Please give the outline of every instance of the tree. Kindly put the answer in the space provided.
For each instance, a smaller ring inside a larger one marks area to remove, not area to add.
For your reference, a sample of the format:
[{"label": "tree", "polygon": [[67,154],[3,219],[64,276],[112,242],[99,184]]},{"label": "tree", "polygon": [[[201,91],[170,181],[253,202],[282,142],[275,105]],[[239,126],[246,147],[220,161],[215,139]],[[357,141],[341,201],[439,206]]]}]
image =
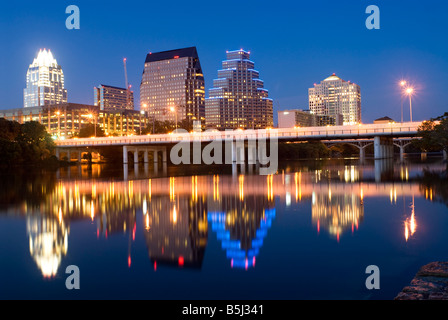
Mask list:
[{"label": "tree", "polygon": [[20,145],[22,149],[22,157],[24,161],[29,161],[42,160],[46,159],[50,157],[55,147],[54,141],[51,137],[47,132],[45,126],[36,121],[31,121],[25,123],[21,125],[21,131],[17,138]]},{"label": "tree", "polygon": [[419,127],[417,136],[421,138],[413,143],[417,146],[422,150],[426,152],[431,151],[439,151],[443,150],[448,153],[448,111],[444,115],[428,121],[424,121],[420,127]]},{"label": "tree", "polygon": [[[422,123],[418,130],[418,135],[421,139],[417,140],[414,144],[424,151],[440,151],[442,150],[448,153],[448,112],[445,112],[445,114],[441,116]],[[446,171],[441,175],[448,179],[448,160],[446,163]]]},{"label": "tree", "polygon": [[[167,121],[160,121],[156,120],[152,123],[149,123],[147,127],[143,130],[142,129],[142,134],[164,134],[169,133],[175,131],[176,127],[176,123],[175,122],[166,120]],[[187,119],[182,119],[184,120],[180,120],[177,124],[177,129],[182,129],[187,131],[190,132],[193,130],[193,123],[191,120]]]},{"label": "tree", "polygon": [[175,127],[175,123],[171,121],[160,121],[156,120],[152,123],[148,124],[148,125],[143,131],[142,129],[142,134],[165,134],[174,131]]},{"label": "tree", "polygon": [[10,121],[3,118],[0,118],[0,139],[3,139],[11,141],[16,141],[21,131],[21,125],[16,121]]},{"label": "tree", "polygon": [[[99,124],[91,124],[89,123],[82,127],[78,135],[79,138],[83,138],[100,137],[105,137],[105,135],[104,131]],[[96,126],[96,131],[95,129]]]}]

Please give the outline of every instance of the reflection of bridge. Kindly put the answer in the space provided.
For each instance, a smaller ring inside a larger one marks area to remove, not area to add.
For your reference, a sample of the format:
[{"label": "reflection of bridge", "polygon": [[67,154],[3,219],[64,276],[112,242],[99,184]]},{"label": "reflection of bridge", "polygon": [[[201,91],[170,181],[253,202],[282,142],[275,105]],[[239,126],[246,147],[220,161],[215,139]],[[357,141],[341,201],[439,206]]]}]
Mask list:
[{"label": "reflection of bridge", "polygon": [[313,192],[318,193],[328,193],[329,189],[334,194],[349,194],[353,193],[367,197],[376,197],[389,196],[391,192],[399,196],[403,195],[408,196],[419,193],[419,184],[410,182],[388,182],[381,183],[356,181],[352,183],[339,182],[315,183],[307,176],[300,172],[293,172],[288,174],[264,176],[250,175],[244,176],[243,183],[231,176],[219,176],[219,183],[215,182],[208,176],[183,177],[122,181],[100,181],[84,180],[59,182],[62,187],[68,192],[76,192],[82,194],[91,193],[93,189],[97,195],[104,194],[120,194],[126,198],[133,199],[134,195],[148,195],[149,197],[157,195],[190,195],[194,193],[206,196],[216,197],[238,193],[246,195],[264,195],[269,197],[271,194],[277,197],[283,198],[288,194],[295,194],[299,197],[311,197]]},{"label": "reflection of bridge", "polygon": [[[133,152],[134,162],[138,162],[139,152],[143,152],[144,163],[149,162],[148,153],[154,153],[154,162],[158,162],[158,153],[162,152],[162,161],[167,162],[167,147],[182,142],[197,144],[215,142],[225,142],[231,155],[230,164],[245,159],[246,148],[249,163],[256,161],[263,156],[259,151],[255,152],[256,145],[250,143],[246,146],[240,142],[249,141],[276,141],[287,142],[316,140],[329,142],[333,140],[348,141],[360,148],[360,155],[363,156],[366,144],[357,144],[358,140],[366,140],[373,141],[376,160],[393,157],[393,149],[394,139],[409,139],[415,137],[421,122],[404,123],[370,124],[351,126],[312,127],[300,128],[224,131],[206,131],[206,132],[161,134],[141,136],[111,137],[104,137],[60,140],[56,141],[56,152],[58,157],[64,152],[78,151],[78,161],[81,161],[81,153],[112,146],[123,148],[123,162],[128,164],[128,152]],[[397,144],[403,151],[407,143],[397,142]]]},{"label": "reflection of bridge", "polygon": [[[297,205],[304,199],[311,203],[312,221],[318,231],[323,228],[338,238],[351,227],[353,231],[363,220],[365,198],[390,198],[391,202],[421,194],[432,201],[434,191],[430,188],[423,188],[417,183],[408,180],[408,171],[404,170],[401,182],[379,183],[362,180],[362,173],[352,166],[345,166],[345,170],[315,170],[308,172],[293,171],[269,176],[250,175],[230,176],[226,175],[175,177],[122,181],[77,180],[59,181],[38,208],[20,204],[17,211],[26,216],[44,212],[46,219],[29,224],[30,250],[45,275],[53,275],[67,249],[68,222],[74,219],[90,219],[98,222],[97,235],[104,230],[106,235],[120,232],[129,232],[129,243],[134,240],[138,211],[143,213],[143,228],[149,255],[156,270],[158,263],[189,267],[200,267],[204,255],[209,225],[215,231],[233,267],[252,267],[274,215],[274,203],[284,203],[287,207]],[[39,250],[43,243],[58,249],[53,255],[43,255],[46,251]],[[130,252],[127,260],[130,266]]]}]

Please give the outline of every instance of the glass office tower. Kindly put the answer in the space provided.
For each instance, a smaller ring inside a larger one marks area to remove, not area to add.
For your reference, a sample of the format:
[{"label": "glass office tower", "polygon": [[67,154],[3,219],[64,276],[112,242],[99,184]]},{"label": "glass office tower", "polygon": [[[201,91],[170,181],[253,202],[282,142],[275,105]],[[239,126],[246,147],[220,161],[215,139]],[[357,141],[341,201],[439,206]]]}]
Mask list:
[{"label": "glass office tower", "polygon": [[149,53],[146,58],[140,89],[140,110],[148,111],[149,117],[157,121],[163,121],[180,122],[186,118],[191,125],[196,121],[204,122],[205,110],[205,87],[204,78],[196,47],[185,48],[155,53]]},{"label": "glass office tower", "polygon": [[254,69],[254,62],[250,61],[250,53],[241,49],[241,50],[227,52],[227,60],[222,62],[222,69],[218,71],[218,79],[213,80],[213,88],[209,89],[209,98],[206,99],[206,127],[220,130],[231,129],[261,129],[273,126],[273,100],[268,97],[268,90],[264,89],[264,84],[263,80],[259,79],[259,72]]},{"label": "glass office tower", "polygon": [[45,50],[40,50],[37,57],[29,67],[26,77],[26,87],[24,90],[24,108],[30,107],[59,104],[67,102],[67,91],[64,87],[64,75],[62,69],[58,64],[56,60],[53,56],[50,50],[43,49]]}]

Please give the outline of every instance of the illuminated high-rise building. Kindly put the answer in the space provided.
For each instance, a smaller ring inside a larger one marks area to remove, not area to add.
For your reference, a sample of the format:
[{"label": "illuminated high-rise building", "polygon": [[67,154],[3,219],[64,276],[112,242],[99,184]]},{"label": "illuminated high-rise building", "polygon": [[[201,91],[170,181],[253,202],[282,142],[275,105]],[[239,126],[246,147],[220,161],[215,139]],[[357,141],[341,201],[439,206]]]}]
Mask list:
[{"label": "illuminated high-rise building", "polygon": [[254,63],[250,59],[250,52],[240,50],[227,52],[227,60],[222,62],[222,69],[218,71],[218,79],[213,80],[213,88],[209,89],[209,98],[206,99],[206,124],[208,128],[214,128],[219,130],[243,128],[244,129],[261,129],[273,126],[273,100],[268,97],[268,90],[264,89],[264,84],[263,80],[259,79],[259,72],[254,69]]},{"label": "illuminated high-rise building", "polygon": [[339,122],[337,118],[342,117],[342,121],[343,125],[353,125],[361,123],[361,93],[360,86],[349,81],[345,81],[334,74],[324,80],[319,84],[315,84],[314,87],[309,89],[309,108],[315,115],[329,116],[334,117],[336,122]]},{"label": "illuminated high-rise building", "polygon": [[104,85],[102,84],[99,86],[94,88],[94,105],[100,107],[100,110],[110,110],[123,109],[134,110],[134,98],[133,91],[118,87]]},{"label": "illuminated high-rise building", "polygon": [[67,102],[67,91],[64,87],[64,75],[61,66],[59,66],[51,51],[45,49],[39,51],[37,58],[34,59],[27,72],[26,79],[26,87],[24,90],[24,108],[30,107],[50,105],[58,104]]},{"label": "illuminated high-rise building", "polygon": [[157,121],[163,121],[180,122],[186,118],[192,126],[195,120],[204,122],[205,110],[205,82],[196,47],[180,49],[148,54],[146,58],[140,89],[140,110],[147,111],[150,117]]}]

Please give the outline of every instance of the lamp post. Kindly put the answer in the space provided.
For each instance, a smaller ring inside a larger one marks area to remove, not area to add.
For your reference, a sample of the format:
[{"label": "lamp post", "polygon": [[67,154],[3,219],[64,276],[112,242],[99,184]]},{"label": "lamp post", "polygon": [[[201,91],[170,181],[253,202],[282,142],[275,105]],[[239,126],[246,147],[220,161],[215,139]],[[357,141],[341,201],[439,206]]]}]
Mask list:
[{"label": "lamp post", "polygon": [[410,122],[413,122],[412,115],[412,95],[414,91],[415,90],[411,87],[410,87],[406,89],[406,93],[409,97],[410,107]]},{"label": "lamp post", "polygon": [[401,81],[400,84],[402,92],[401,93],[401,123],[403,123],[403,94],[404,86],[406,85],[406,81]]}]

